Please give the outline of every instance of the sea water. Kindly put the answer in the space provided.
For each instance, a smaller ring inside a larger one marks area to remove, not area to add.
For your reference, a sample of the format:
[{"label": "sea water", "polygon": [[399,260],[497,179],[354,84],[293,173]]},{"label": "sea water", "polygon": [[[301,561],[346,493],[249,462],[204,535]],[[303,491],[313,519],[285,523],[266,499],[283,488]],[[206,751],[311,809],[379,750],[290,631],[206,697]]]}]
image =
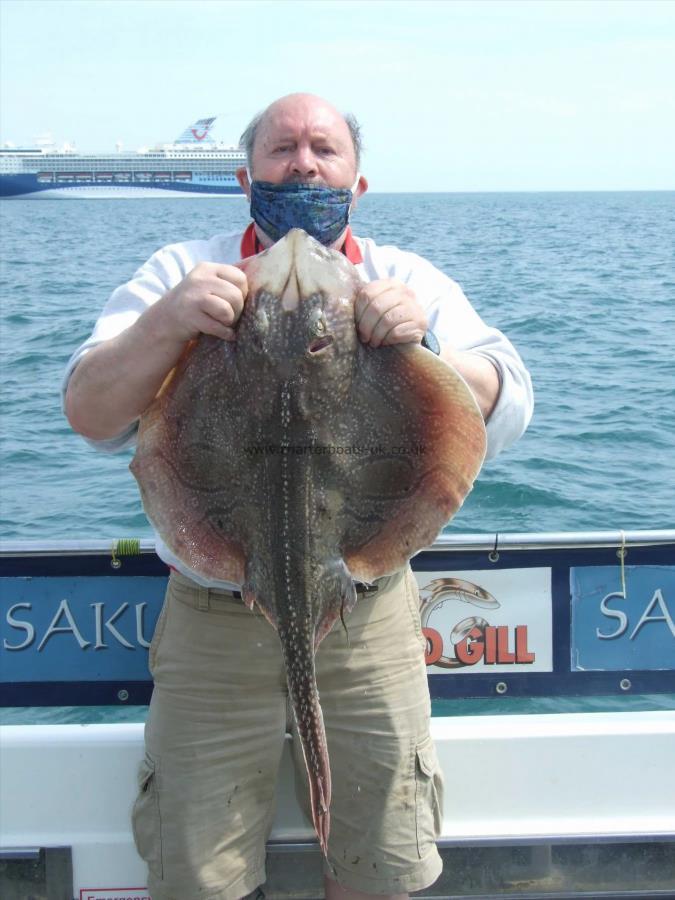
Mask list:
[{"label": "sea water", "polygon": [[[532,375],[536,402],[533,420],[523,439],[485,466],[471,495],[448,528],[452,533],[656,529],[675,527],[675,192],[627,193],[376,194],[362,197],[352,222],[355,233],[421,254],[457,281],[485,321],[501,329],[515,343]],[[64,366],[75,347],[87,337],[107,296],[160,246],[242,228],[249,219],[244,198],[168,199],[10,200],[0,203],[1,348],[0,409],[0,537],[13,540],[102,539],[151,536],[128,466],[131,454],[98,454],[70,430],[61,412],[60,387]]]}]

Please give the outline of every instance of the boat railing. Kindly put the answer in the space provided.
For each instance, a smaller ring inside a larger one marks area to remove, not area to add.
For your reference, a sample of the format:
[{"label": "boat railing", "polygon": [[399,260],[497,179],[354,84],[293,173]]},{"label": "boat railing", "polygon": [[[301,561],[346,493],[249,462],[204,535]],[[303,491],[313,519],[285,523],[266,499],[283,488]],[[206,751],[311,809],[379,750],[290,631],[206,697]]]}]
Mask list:
[{"label": "boat railing", "polygon": [[[433,713],[432,731],[445,780],[446,800],[439,847],[447,865],[440,882],[420,895],[426,898],[643,898],[675,895],[675,530],[613,532],[445,535],[411,561],[419,588]],[[143,749],[143,722],[152,687],[147,665],[148,646],[166,589],[167,571],[148,539],[15,541],[0,544],[1,636],[0,700],[7,724],[1,727],[0,896],[32,896],[37,875],[52,883],[45,896],[107,900],[112,897],[146,898],[145,869],[134,848],[129,821]],[[320,896],[322,858],[294,797],[291,755],[286,745],[280,774],[277,810],[269,845],[267,900],[294,900]],[[96,705],[90,713],[63,709]],[[71,720],[98,724],[61,724],[64,714]]]},{"label": "boat railing", "polygon": [[[675,528],[655,530],[611,530],[556,532],[535,532],[441,533],[428,551],[492,551],[495,547],[512,550],[543,549],[614,548],[618,550],[622,548],[675,545]],[[108,552],[119,539],[89,539],[11,540],[0,540],[0,557],[18,555],[53,555],[57,553],[80,554],[99,554]],[[133,538],[141,553],[154,553],[154,541],[149,538]]]}]

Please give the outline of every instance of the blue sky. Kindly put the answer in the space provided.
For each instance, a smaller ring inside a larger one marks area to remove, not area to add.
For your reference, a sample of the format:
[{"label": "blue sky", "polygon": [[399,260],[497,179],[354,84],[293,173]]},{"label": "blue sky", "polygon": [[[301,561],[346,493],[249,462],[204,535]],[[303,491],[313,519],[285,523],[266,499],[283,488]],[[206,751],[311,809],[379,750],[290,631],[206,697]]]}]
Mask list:
[{"label": "blue sky", "polygon": [[225,2],[218,0],[0,0],[0,140],[22,144],[45,132],[88,151],[112,150],[119,139],[127,150],[172,139],[196,118],[218,114],[217,137],[235,142],[250,116],[283,93],[304,90],[324,95],[342,109],[354,112],[363,125],[366,150],[363,167],[374,191],[675,189],[675,1],[614,2],[607,0],[431,2],[288,0]]}]

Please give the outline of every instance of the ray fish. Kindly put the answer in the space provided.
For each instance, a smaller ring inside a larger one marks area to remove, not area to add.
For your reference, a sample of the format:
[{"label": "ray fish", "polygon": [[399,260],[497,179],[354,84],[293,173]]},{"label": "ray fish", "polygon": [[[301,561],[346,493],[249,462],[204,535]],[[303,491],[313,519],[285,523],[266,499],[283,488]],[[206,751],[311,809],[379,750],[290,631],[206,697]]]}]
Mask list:
[{"label": "ray fish", "polygon": [[313,659],[320,643],[339,618],[345,619],[357,600],[355,582],[369,583],[402,569],[413,555],[431,542],[464,500],[480,468],[485,453],[485,429],[476,401],[458,372],[416,343],[372,349],[359,341],[354,323],[354,303],[363,285],[356,268],[340,253],[326,248],[296,228],[268,250],[240,264],[247,276],[249,291],[233,343],[204,335],[190,344],[140,422],[137,451],[130,468],[138,481],[147,517],[175,556],[201,577],[242,584],[242,598],[249,608],[257,606],[279,634],[291,701],[308,772],[313,823],[323,852],[327,852],[330,823],[331,778],[327,746]]}]

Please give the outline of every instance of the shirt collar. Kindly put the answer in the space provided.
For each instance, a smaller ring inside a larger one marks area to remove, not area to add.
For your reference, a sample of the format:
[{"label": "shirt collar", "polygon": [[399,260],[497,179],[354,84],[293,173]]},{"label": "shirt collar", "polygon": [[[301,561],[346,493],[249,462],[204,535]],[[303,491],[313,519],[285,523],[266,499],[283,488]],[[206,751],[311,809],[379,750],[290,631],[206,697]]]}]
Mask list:
[{"label": "shirt collar", "polygon": [[346,228],[345,240],[342,249],[342,251],[347,258],[352,264],[356,265],[363,262],[363,258],[361,250],[352,233],[350,225]]},{"label": "shirt collar", "polygon": [[[254,223],[252,221],[246,229],[242,237],[240,250],[242,260],[255,255],[264,250],[256,234]],[[346,230],[342,251],[349,261],[354,265],[364,262],[360,248],[353,235],[349,225]]]}]

